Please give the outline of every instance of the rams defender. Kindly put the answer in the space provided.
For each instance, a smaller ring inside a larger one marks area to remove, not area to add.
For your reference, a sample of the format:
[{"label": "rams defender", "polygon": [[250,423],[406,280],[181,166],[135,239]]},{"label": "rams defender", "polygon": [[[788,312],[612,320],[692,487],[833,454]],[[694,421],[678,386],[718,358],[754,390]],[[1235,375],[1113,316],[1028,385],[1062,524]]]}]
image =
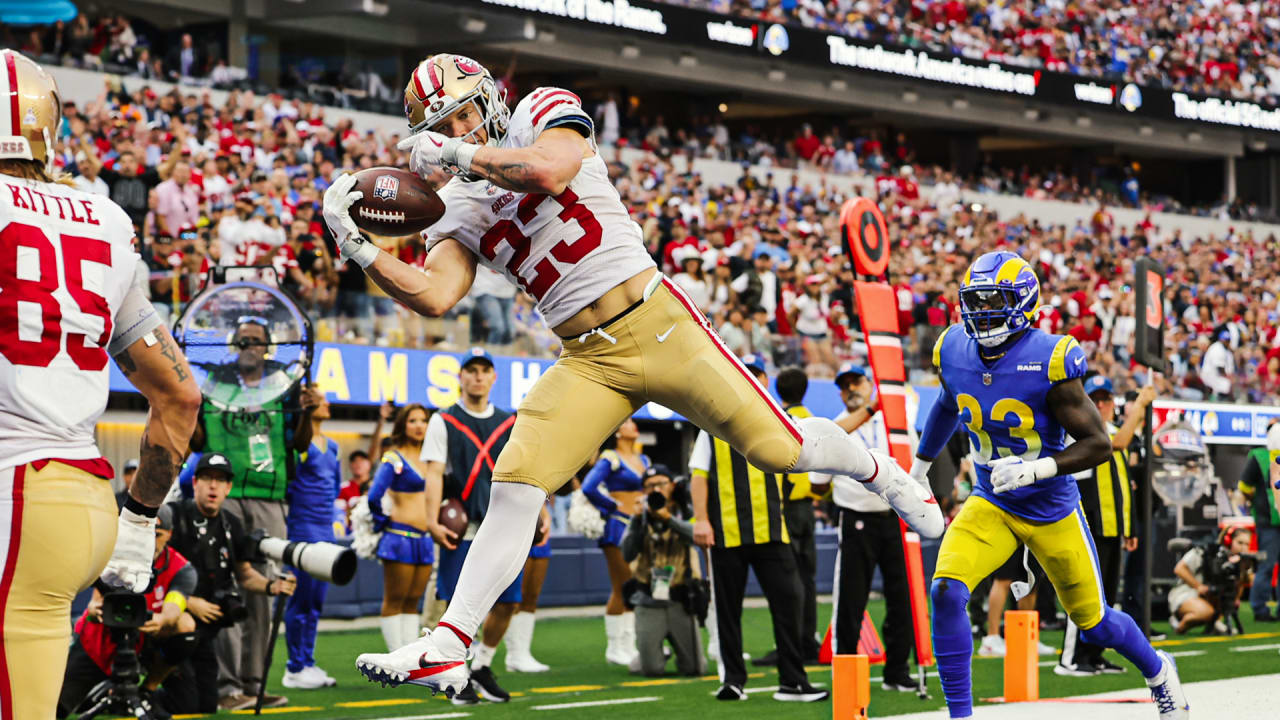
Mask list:
[{"label": "rams defender", "polygon": [[[1039,312],[1039,284],[1030,265],[1014,253],[1001,251],[979,256],[965,275],[960,292],[963,327],[950,326],[936,342],[932,359],[942,378],[942,392],[925,425],[912,475],[923,479],[931,462],[962,422],[967,427],[979,481],[943,540],[931,590],[935,653],[951,718],[972,716],[970,663],[973,647],[966,607],[972,588],[1006,561],[1021,542],[1039,559],[1085,641],[1114,649],[1135,664],[1147,680],[1161,719],[1186,718],[1190,714],[1172,658],[1154,650],[1130,616],[1106,606],[1096,555],[1072,474],[1105,463],[1112,449],[1101,418],[1080,382],[1087,369],[1084,352],[1072,337],[1047,334],[1031,326]],[[1065,433],[1077,440],[1065,446]]]},{"label": "rams defender", "polygon": [[439,316],[466,295],[480,262],[525,288],[565,346],[558,362],[541,377],[522,403],[508,443],[497,460],[488,515],[463,566],[452,603],[434,632],[394,653],[360,655],[356,664],[369,679],[394,684],[413,682],[451,694],[467,685],[466,650],[486,613],[522,567],[544,500],[572,476],[620,423],[650,400],[664,404],[736,447],[765,472],[822,470],[866,480],[922,535],[936,538],[943,530],[942,516],[930,494],[885,456],[873,458],[828,419],[790,419],[725,347],[689,299],[657,270],[613,185],[595,144],[592,123],[573,92],[550,87],[537,88],[510,113],[489,72],[472,59],[443,53],[424,60],[412,73],[404,96],[412,134],[400,146],[410,151],[411,169],[424,177],[443,169],[455,176],[439,191],[447,212],[427,233],[428,255],[424,269],[407,266],[361,237],[348,211],[359,195],[350,176],[339,178],[326,193],[323,212],[345,258],[357,262],[389,295],[422,314]]},{"label": "rams defender", "polygon": [[[53,718],[70,641],[69,611],[72,598],[102,573],[105,581],[141,593],[150,582],[156,512],[175,476],[195,424],[200,395],[185,360],[146,296],[132,281],[141,259],[132,248],[133,226],[128,216],[108,199],[53,181],[53,140],[61,122],[61,105],[55,82],[35,63],[11,50],[0,50],[0,574],[0,718]],[[118,516],[109,483],[114,472],[95,444],[94,428],[107,402],[109,354],[147,399],[151,408],[142,443],[141,462],[127,503]]]}]

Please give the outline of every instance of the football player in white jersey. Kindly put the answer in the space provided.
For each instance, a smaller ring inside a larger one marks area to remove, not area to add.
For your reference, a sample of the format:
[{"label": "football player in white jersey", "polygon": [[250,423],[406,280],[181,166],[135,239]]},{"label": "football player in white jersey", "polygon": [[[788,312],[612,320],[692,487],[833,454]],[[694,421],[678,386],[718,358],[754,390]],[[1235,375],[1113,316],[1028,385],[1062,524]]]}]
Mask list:
[{"label": "football player in white jersey", "polygon": [[413,72],[404,97],[412,135],[400,144],[411,153],[410,169],[426,178],[442,168],[454,176],[439,192],[447,213],[427,231],[429,252],[423,269],[405,265],[361,236],[348,211],[359,195],[350,176],[339,178],[325,195],[324,214],[344,257],[358,263],[387,293],[420,314],[440,316],[468,293],[478,262],[503,273],[529,293],[564,345],[558,362],[542,375],[521,404],[509,441],[497,460],[489,511],[462,569],[453,601],[434,632],[392,653],[360,655],[356,665],[369,679],[394,685],[410,681],[452,694],[468,684],[465,656],[475,633],[499,594],[520,571],[544,500],[578,470],[620,423],[649,401],[659,402],[727,441],[765,472],[820,471],[851,475],[883,494],[915,530],[930,538],[942,534],[943,518],[930,493],[887,457],[870,455],[827,418],[791,419],[724,346],[688,298],[658,271],[610,180],[596,146],[591,121],[573,92],[549,87],[537,88],[510,113],[489,72],[472,59],[442,53],[425,59]]},{"label": "football player in white jersey", "polygon": [[[0,640],[0,718],[54,718],[70,637],[69,615],[72,598],[97,578],[142,593],[150,582],[156,512],[176,475],[195,424],[201,396],[183,356],[146,296],[132,281],[140,258],[132,248],[133,226],[127,214],[107,198],[86,193],[53,178],[53,140],[61,121],[61,104],[55,83],[37,64],[11,50],[0,50]],[[109,354],[151,404],[142,442],[140,463],[128,502],[118,515],[109,482],[114,472],[95,444],[94,429],[108,398]]]}]

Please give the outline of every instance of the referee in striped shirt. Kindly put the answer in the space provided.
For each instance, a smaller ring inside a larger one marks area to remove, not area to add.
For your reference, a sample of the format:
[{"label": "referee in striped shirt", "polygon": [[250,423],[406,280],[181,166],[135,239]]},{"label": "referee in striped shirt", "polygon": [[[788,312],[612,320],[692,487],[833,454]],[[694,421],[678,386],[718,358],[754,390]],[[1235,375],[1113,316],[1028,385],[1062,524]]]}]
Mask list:
[{"label": "referee in striped shirt", "polygon": [[[695,515],[694,541],[710,551],[711,578],[719,645],[719,672],[722,685],[715,697],[723,701],[746,700],[747,669],[743,660],[741,621],[748,571],[753,569],[766,598],[773,623],[778,662],[779,688],[772,698],[781,701],[813,702],[827,700],[828,692],[811,687],[803,664],[800,629],[802,588],[783,512],[782,476],[755,468],[725,442],[701,430],[697,438],[689,464]],[[748,356],[741,359],[763,387],[768,387],[768,378],[758,357]]]}]

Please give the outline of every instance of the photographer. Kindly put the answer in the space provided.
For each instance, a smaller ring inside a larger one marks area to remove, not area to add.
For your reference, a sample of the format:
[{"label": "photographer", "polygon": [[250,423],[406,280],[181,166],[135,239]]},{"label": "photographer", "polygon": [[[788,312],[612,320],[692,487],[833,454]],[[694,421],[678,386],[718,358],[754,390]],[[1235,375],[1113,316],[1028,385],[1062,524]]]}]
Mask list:
[{"label": "photographer", "polygon": [[[270,321],[260,316],[247,315],[238,317],[231,342],[236,352],[228,361],[210,368],[202,389],[205,398],[191,444],[193,450],[218,453],[231,460],[235,475],[226,504],[247,531],[262,530],[274,537],[285,537],[287,532],[285,498],[289,482],[295,478],[297,454],[306,451],[312,440],[311,416],[323,395],[314,388],[291,384],[285,365],[272,357],[273,343]],[[223,697],[256,696],[263,679],[264,660],[270,633],[271,607],[265,596],[244,598],[249,614],[242,626],[229,628],[218,650],[224,675]],[[277,391],[272,400],[260,399]],[[259,565],[259,572],[266,572],[265,565]]]},{"label": "photographer", "polygon": [[674,651],[678,673],[688,676],[701,676],[705,671],[705,657],[701,649],[699,620],[705,620],[709,599],[709,589],[698,570],[696,556],[693,552],[693,527],[681,502],[673,494],[687,495],[687,490],[672,482],[670,471],[664,465],[655,464],[645,472],[642,489],[648,495],[645,510],[632,516],[621,541],[623,558],[635,568],[634,580],[628,583],[629,601],[635,606],[637,658],[631,662],[631,671],[650,676],[662,676],[666,665],[662,642],[669,640]]},{"label": "photographer", "polygon": [[[196,572],[184,557],[168,544],[173,531],[173,511],[166,505],[157,514],[151,584],[144,595],[151,618],[140,626],[135,651],[147,676],[141,687],[142,702],[153,712],[153,717],[166,717],[157,711],[152,695],[173,669],[189,655],[195,644],[195,621],[185,610],[188,598],[195,589],[197,582]],[[91,601],[75,625],[74,634],[58,704],[57,717],[61,718],[79,709],[95,686],[110,677],[117,651],[116,641],[102,622],[103,594],[95,587]]]},{"label": "photographer", "polygon": [[1173,570],[1180,580],[1168,594],[1168,605],[1176,622],[1175,631],[1181,635],[1197,626],[1212,623],[1222,615],[1233,615],[1238,607],[1243,589],[1249,581],[1252,556],[1248,553],[1253,534],[1251,529],[1243,527],[1225,528],[1218,538],[1218,543],[1206,547],[1194,546],[1184,554]]},{"label": "photographer", "polygon": [[[246,600],[239,590],[271,596],[279,594],[292,595],[296,583],[293,576],[270,580],[252,567],[255,542],[244,530],[241,519],[221,507],[232,489],[233,468],[225,455],[211,451],[202,456],[195,470],[192,499],[169,503],[174,519],[174,532],[169,544],[189,560],[197,573],[196,588],[187,601],[187,611],[195,620],[197,644],[181,674],[166,689],[166,705],[171,712],[204,713],[253,707],[255,698],[238,692],[226,693],[219,699],[219,674],[235,682],[235,668],[223,667],[223,657],[237,657],[239,653],[221,652],[215,657],[214,645],[227,642],[223,629],[232,626],[247,616]],[[272,707],[284,704],[284,698],[266,693],[263,706]]]}]

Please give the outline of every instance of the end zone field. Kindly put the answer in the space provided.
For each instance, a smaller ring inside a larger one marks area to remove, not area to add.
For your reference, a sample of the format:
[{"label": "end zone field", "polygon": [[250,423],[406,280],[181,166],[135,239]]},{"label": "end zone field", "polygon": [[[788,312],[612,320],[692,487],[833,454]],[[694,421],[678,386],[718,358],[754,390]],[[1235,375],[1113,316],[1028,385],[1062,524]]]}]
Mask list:
[{"label": "end zone field", "polygon": [[[534,641],[534,654],[553,669],[539,676],[503,673],[504,651],[500,650],[494,666],[501,684],[515,696],[509,705],[487,704],[459,708],[419,687],[407,686],[387,690],[364,680],[353,667],[356,654],[383,647],[378,630],[322,631],[315,651],[319,664],[340,681],[336,688],[309,691],[283,690],[279,684],[284,664],[283,633],[273,662],[270,691],[287,695],[291,705],[263,713],[300,720],[471,718],[478,720],[540,717],[543,713],[564,720],[695,718],[702,720],[760,717],[812,720],[831,718],[831,704],[780,704],[769,698],[777,682],[773,669],[750,667],[749,702],[719,703],[711,695],[719,685],[713,671],[701,678],[666,677],[653,679],[631,676],[622,668],[605,665],[603,621],[599,618],[566,617],[540,619]],[[1248,634],[1236,637],[1173,636],[1157,645],[1175,655],[1196,718],[1243,720],[1275,719],[1280,674],[1280,624],[1254,624],[1246,606],[1241,612]],[[1002,660],[974,657],[974,684],[978,718],[1051,720],[1086,717],[1110,720],[1150,720],[1156,718],[1141,678],[1132,667],[1126,675],[1068,679],[1052,674],[1050,657],[1043,658],[1040,678],[1041,698],[1072,698],[1067,702],[1003,705],[980,702],[1002,695]],[[946,719],[938,676],[929,673],[930,700],[920,700],[913,694],[884,692],[879,686],[880,668],[872,666],[871,717]],[[746,651],[759,657],[773,647],[767,609],[749,608],[744,619]],[[811,682],[830,685],[829,667],[809,667]],[[1047,644],[1060,645],[1060,632],[1043,636]],[[820,623],[825,623],[831,606],[820,606]],[[870,609],[877,622],[883,607],[878,601]]]}]

